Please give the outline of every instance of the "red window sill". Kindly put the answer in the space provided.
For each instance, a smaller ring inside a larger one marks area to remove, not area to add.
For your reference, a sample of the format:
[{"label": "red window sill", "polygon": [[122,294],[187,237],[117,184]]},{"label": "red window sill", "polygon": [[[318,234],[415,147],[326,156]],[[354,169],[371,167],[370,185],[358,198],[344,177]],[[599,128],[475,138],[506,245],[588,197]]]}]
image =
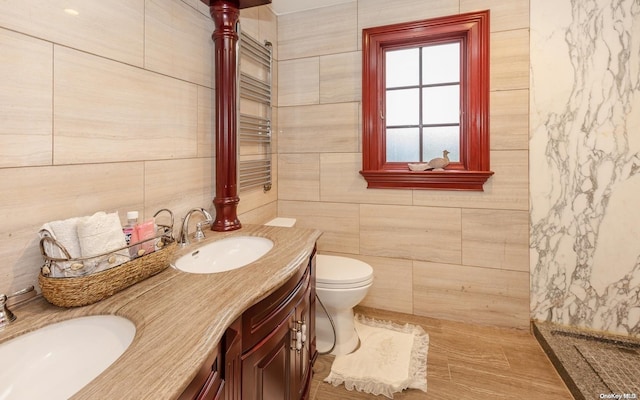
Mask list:
[{"label": "red window sill", "polygon": [[483,184],[495,173],[491,171],[471,171],[455,170],[433,171],[412,171],[382,170],[364,171],[364,170],[359,173],[364,176],[368,183],[368,188],[413,189],[452,190],[477,191],[483,191]]}]

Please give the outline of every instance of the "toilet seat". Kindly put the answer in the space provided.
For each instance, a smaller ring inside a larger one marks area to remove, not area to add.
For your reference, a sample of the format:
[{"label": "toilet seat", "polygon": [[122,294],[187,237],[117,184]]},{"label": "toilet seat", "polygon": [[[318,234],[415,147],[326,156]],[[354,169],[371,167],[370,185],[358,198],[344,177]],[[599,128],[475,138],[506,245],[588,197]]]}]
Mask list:
[{"label": "toilet seat", "polygon": [[316,287],[328,289],[348,289],[364,287],[372,284],[373,278],[373,268],[368,264],[362,261],[356,259],[338,256],[326,255],[316,255]]}]

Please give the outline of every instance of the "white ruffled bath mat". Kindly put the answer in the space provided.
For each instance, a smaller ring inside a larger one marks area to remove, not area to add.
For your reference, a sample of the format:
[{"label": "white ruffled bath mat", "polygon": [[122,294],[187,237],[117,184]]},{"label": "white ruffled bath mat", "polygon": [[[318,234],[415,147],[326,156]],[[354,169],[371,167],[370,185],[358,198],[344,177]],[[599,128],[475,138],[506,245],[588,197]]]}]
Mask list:
[{"label": "white ruffled bath mat", "polygon": [[393,394],[409,388],[417,389],[427,392],[427,384],[426,379],[429,336],[421,327],[408,324],[400,325],[390,322],[371,319],[357,314],[355,320],[355,326],[361,341],[360,346],[356,351],[348,355],[336,356],[329,375],[324,381],[337,386],[344,383],[346,390],[355,390],[376,395],[383,395],[389,398],[393,398]]}]

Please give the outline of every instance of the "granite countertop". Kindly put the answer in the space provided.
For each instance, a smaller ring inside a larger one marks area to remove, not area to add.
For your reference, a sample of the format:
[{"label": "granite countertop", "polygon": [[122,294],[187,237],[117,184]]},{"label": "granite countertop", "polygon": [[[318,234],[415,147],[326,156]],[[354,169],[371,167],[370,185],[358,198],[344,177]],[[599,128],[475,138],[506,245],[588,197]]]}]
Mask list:
[{"label": "granite countertop", "polygon": [[150,398],[177,398],[187,386],[221,339],[227,327],[248,308],[273,292],[295,273],[300,263],[308,259],[320,234],[318,230],[250,225],[238,230],[224,233],[206,232],[206,239],[176,252],[174,259],[204,244],[231,236],[247,235],[267,237],[275,243],[273,249],[256,262],[236,270],[212,274],[188,274],[170,267],[162,272],[96,304],[78,308],[66,309],[54,306],[39,298],[13,310],[19,319],[0,332],[0,342],[45,325],[75,317],[89,315],[113,314],[128,318],[137,326],[133,342],[121,357],[99,376],[78,392],[72,399],[119,398],[139,399]]}]

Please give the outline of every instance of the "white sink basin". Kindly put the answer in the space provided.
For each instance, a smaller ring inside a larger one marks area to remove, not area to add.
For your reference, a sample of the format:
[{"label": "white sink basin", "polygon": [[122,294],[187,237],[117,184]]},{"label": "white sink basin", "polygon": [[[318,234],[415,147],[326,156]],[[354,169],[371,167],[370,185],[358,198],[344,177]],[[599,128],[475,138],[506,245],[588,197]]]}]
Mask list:
[{"label": "white sink basin", "polygon": [[227,271],[243,267],[257,260],[270,251],[273,246],[273,242],[267,238],[252,236],[235,236],[215,241],[197,248],[192,252],[177,259],[172,266],[177,269],[185,272],[201,274],[207,274]]},{"label": "white sink basin", "polygon": [[68,399],[112,364],[129,346],[133,340],[136,330],[135,325],[127,319],[111,315],[101,315],[76,318],[45,326],[39,329],[22,335],[0,344],[0,358],[2,365],[0,369],[0,400],[11,399]]}]

